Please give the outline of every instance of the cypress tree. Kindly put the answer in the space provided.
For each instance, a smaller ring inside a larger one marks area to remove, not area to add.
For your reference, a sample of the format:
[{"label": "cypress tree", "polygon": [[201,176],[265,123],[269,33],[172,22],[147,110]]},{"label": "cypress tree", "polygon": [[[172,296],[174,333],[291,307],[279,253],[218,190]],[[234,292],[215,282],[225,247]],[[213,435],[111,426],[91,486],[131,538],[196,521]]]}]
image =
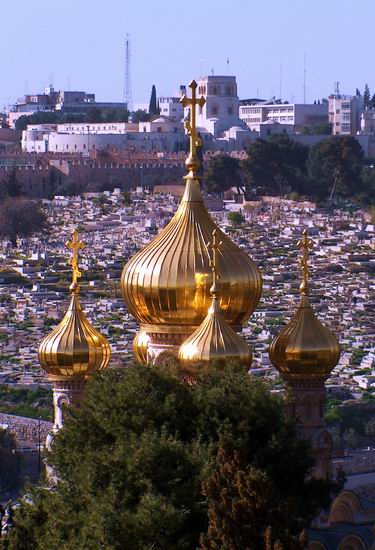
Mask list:
[{"label": "cypress tree", "polygon": [[364,105],[365,108],[369,107],[371,95],[370,97],[370,91],[368,86],[366,83],[364,93],[363,95]]},{"label": "cypress tree", "polygon": [[158,114],[157,102],[156,93],[156,88],[154,84],[152,87],[150,102],[149,105],[149,114],[152,115]]}]

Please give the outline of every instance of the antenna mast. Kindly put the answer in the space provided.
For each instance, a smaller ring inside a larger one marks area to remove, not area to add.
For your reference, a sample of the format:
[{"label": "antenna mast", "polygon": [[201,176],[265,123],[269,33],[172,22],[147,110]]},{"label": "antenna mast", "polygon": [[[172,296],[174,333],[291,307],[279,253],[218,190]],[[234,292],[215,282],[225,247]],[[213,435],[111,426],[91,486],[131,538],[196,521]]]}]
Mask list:
[{"label": "antenna mast", "polygon": [[303,78],[303,103],[306,104],[306,54],[304,54],[304,61]]},{"label": "antenna mast", "polygon": [[124,81],[123,102],[127,104],[128,111],[132,111],[133,109],[132,88],[131,79],[131,43],[130,36],[131,35],[127,34],[125,40],[125,66]]}]

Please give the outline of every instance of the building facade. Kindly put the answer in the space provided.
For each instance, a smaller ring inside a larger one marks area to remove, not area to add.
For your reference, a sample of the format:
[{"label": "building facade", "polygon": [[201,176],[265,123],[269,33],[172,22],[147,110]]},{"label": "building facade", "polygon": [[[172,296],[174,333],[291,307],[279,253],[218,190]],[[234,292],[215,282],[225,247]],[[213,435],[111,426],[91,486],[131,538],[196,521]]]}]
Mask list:
[{"label": "building facade", "polygon": [[87,154],[93,151],[105,150],[110,148],[146,151],[178,151],[186,145],[187,140],[182,123],[177,121],[172,121],[164,117],[160,117],[150,122],[140,123],[120,123],[116,122],[83,124],[77,123],[30,125],[22,133],[22,150],[30,153],[34,152],[41,153],[45,152],[60,153],[74,153]]},{"label": "building facade", "polygon": [[324,104],[306,104],[284,103],[279,100],[269,101],[254,99],[249,100],[241,100],[239,107],[239,117],[253,131],[260,132],[261,125],[266,122],[277,123],[283,125],[288,125],[296,132],[300,131],[304,125],[311,125],[324,122],[328,122],[328,106]]},{"label": "building facade", "polygon": [[354,96],[344,95],[337,93],[329,96],[329,110],[328,108],[329,121],[332,125],[332,131],[333,135],[356,135],[361,130],[360,118],[363,108],[363,98],[360,96]]},{"label": "building facade", "polygon": [[95,107],[101,109],[126,109],[126,103],[96,102],[95,94],[82,91],[55,91],[53,85],[46,87],[43,94],[27,94],[17,100],[15,104],[11,105],[8,114],[8,122],[11,127],[14,127],[16,120],[22,116],[30,116],[39,112],[50,112],[73,113],[82,114]]},{"label": "building facade", "polygon": [[365,109],[367,110],[363,111],[360,117],[360,130],[362,134],[373,135],[375,134],[375,110],[373,109]]},{"label": "building facade", "polygon": [[181,98],[186,92],[186,85],[180,85],[179,92],[178,96],[166,97],[158,97],[158,104],[161,116],[169,117],[172,120],[181,121],[184,117],[184,109],[181,103]]},{"label": "building facade", "polygon": [[234,126],[242,125],[239,116],[239,100],[237,92],[236,76],[221,76],[211,75],[202,77],[198,81],[198,89],[197,87],[198,96],[203,96],[205,100],[203,107],[198,107],[197,120],[197,127],[206,129],[216,137],[222,132]]}]

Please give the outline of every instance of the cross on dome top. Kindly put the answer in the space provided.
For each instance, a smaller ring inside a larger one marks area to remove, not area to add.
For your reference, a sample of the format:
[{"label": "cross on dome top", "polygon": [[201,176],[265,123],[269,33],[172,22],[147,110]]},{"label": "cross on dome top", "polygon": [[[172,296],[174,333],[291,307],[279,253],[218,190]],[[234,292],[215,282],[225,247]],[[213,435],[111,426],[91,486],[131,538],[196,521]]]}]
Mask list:
[{"label": "cross on dome top", "polygon": [[197,105],[202,108],[206,101],[204,97],[197,98],[196,95],[197,84],[195,80],[193,80],[189,83],[192,93],[191,99],[184,94],[180,101],[184,107],[190,107],[190,120],[185,122],[185,127],[187,130],[190,137],[190,150],[189,155],[186,161],[186,165],[190,173],[190,175],[196,177],[196,173],[199,167],[199,161],[197,157],[196,150],[197,146],[201,145],[201,141],[198,135],[196,124],[196,109]]},{"label": "cross on dome top", "polygon": [[217,266],[218,260],[217,254],[220,249],[222,245],[222,241],[218,241],[217,236],[217,231],[215,228],[212,233],[212,241],[208,245],[212,251],[212,257],[210,261],[210,265],[212,270],[213,276],[213,284],[211,290],[212,296],[216,296],[218,288],[217,287],[217,282],[219,278]]},{"label": "cross on dome top", "polygon": [[78,236],[78,230],[74,229],[72,233],[72,240],[68,240],[66,243],[66,247],[72,251],[72,256],[69,262],[72,268],[72,283],[69,290],[78,292],[79,288],[78,282],[78,278],[81,277],[81,272],[79,271],[78,258],[78,251],[83,249],[85,245],[83,241],[79,241]]},{"label": "cross on dome top", "polygon": [[300,292],[304,295],[309,295],[309,272],[308,263],[309,253],[313,248],[313,242],[308,236],[308,232],[306,228],[302,234],[302,238],[298,241],[297,245],[301,252],[300,265],[302,272],[302,281],[300,285]]}]

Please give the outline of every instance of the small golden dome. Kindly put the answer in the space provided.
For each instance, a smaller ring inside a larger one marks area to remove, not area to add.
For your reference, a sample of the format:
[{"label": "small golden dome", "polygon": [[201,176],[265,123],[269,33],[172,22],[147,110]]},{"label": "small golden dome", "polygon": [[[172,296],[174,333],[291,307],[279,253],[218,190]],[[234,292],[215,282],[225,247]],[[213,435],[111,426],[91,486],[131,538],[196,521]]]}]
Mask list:
[{"label": "small golden dome", "polygon": [[178,356],[181,364],[185,369],[205,364],[210,364],[220,361],[236,361],[250,368],[251,362],[251,351],[249,347],[245,342],[230,326],[226,321],[219,304],[219,289],[217,279],[217,253],[221,244],[216,242],[216,230],[214,230],[212,246],[213,254],[212,266],[213,276],[213,284],[211,288],[212,303],[204,320],[198,328],[180,347]]},{"label": "small golden dome", "polygon": [[150,338],[148,334],[143,331],[139,331],[136,335],[133,341],[133,352],[137,363],[146,364],[147,362],[147,351],[148,345]]},{"label": "small golden dome", "polygon": [[306,229],[298,246],[302,249],[301,265],[303,272],[303,279],[300,286],[301,296],[300,304],[295,315],[283,330],[272,342],[269,351],[271,361],[275,367],[283,376],[294,378],[318,378],[327,377],[338,362],[340,355],[340,347],[336,338],[315,316],[308,297],[309,288],[307,258],[313,242],[308,238]]},{"label": "small golden dome", "polygon": [[81,307],[79,299],[79,286],[76,279],[81,275],[78,268],[78,249],[83,248],[83,243],[78,241],[78,234],[76,229],[73,233],[73,240],[66,245],[74,251],[71,261],[73,273],[73,281],[70,288],[72,294],[70,304],[66,313],[59,325],[41,341],[38,351],[39,361],[43,369],[47,372],[50,379],[71,377],[86,378],[94,372],[104,369],[108,364],[111,352],[109,344],[106,338],[90,324]]}]

